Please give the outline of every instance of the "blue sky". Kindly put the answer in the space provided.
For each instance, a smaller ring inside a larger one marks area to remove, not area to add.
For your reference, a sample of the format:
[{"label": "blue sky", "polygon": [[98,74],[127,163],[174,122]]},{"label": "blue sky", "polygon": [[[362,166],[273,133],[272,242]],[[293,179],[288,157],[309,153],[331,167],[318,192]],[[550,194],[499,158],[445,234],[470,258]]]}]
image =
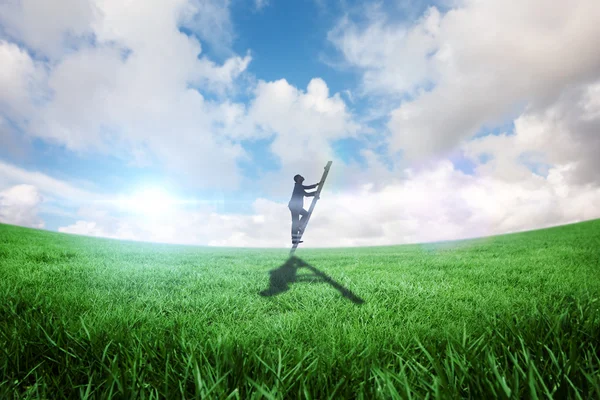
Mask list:
[{"label": "blue sky", "polygon": [[[363,245],[451,239],[556,224],[596,215],[595,209],[574,215],[559,204],[576,201],[565,194],[588,200],[597,195],[593,151],[598,142],[585,132],[594,131],[599,62],[586,50],[600,39],[592,17],[599,6],[590,0],[578,0],[579,8],[557,7],[540,16],[532,12],[537,0],[510,5],[498,0],[483,2],[268,0],[205,0],[112,2],[60,0],[51,9],[29,0],[0,4],[0,63],[6,66],[0,81],[0,221],[65,232],[141,240],[217,245],[278,246],[289,227],[287,203],[292,187],[291,176],[301,172],[311,182],[319,179],[325,161],[334,160],[322,220],[314,219],[317,245]],[[529,218],[530,202],[548,204]],[[521,209],[508,217],[502,209]],[[555,52],[545,51],[551,42]]]}]

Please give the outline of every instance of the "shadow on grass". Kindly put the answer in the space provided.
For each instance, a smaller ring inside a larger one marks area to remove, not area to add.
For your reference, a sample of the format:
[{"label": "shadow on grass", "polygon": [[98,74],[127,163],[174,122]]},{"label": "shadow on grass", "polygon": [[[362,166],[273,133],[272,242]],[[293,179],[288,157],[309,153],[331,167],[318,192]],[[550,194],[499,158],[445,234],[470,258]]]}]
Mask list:
[{"label": "shadow on grass", "polygon": [[[292,283],[305,281],[312,282],[324,282],[328,283],[340,292],[342,296],[347,298],[355,304],[361,304],[365,301],[357,296],[348,289],[344,287],[327,275],[296,256],[292,256],[282,265],[277,269],[270,271],[270,287],[259,294],[265,297],[274,296],[289,290],[288,284]],[[312,274],[307,274],[297,275],[298,269],[303,267],[312,271]]]}]

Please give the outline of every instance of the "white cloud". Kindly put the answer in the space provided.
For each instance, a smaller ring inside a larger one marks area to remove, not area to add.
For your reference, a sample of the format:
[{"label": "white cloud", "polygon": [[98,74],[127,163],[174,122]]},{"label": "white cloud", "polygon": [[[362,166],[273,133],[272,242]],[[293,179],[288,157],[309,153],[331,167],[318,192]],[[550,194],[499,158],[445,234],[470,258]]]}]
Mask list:
[{"label": "white cloud", "polygon": [[[340,171],[341,165],[333,166],[305,237],[306,247],[321,247],[385,245],[476,237],[544,227],[600,217],[600,189],[569,183],[570,165],[550,168],[547,178],[530,173],[513,182],[502,175],[467,175],[455,169],[449,161],[441,161],[422,168],[404,170],[402,179],[385,179],[376,185],[370,180],[351,181],[356,177]],[[79,209],[76,215],[69,215],[77,222],[58,228],[63,232],[131,240],[221,246],[278,247],[283,248],[289,245],[291,219],[286,200],[281,202],[259,198],[253,202],[251,214],[219,214],[215,204],[191,201],[178,202],[170,207],[161,207],[162,213],[142,214],[120,207],[122,194],[95,193],[37,172],[30,172],[5,164],[0,169],[0,187],[3,191],[1,212],[4,222],[40,227],[44,224],[37,216],[37,210],[62,215],[66,212],[58,206],[66,202]],[[381,168],[370,154],[365,154],[375,168]],[[292,185],[290,176],[287,196],[291,194]],[[11,183],[16,181],[29,182],[16,186]],[[307,209],[312,199],[308,198],[304,204]]]},{"label": "white cloud", "polygon": [[[386,237],[396,237],[411,241],[434,240],[438,237],[458,238],[473,232],[485,234],[506,232],[599,217],[598,169],[600,97],[598,91],[600,53],[594,50],[600,43],[600,3],[584,0],[573,3],[548,4],[537,0],[510,3],[493,0],[460,2],[444,15],[432,7],[415,24],[391,23],[378,7],[369,9],[366,28],[345,17],[328,35],[343,53],[347,62],[363,71],[363,93],[380,95],[388,101],[399,96],[408,96],[400,106],[390,114],[391,150],[402,149],[406,165],[421,166],[419,172],[445,164],[439,159],[452,152],[462,152],[476,162],[475,177],[461,177],[456,171],[430,179],[422,172],[417,173],[424,184],[390,184],[388,189],[406,187],[406,196],[425,206],[421,213],[400,197],[392,203],[399,209],[406,209],[413,218],[402,216],[404,229],[386,231]],[[492,127],[516,116],[514,135],[488,136],[464,142],[482,126]],[[383,214],[389,217],[389,227],[400,222],[391,208]],[[449,188],[441,193],[430,189],[431,195],[425,196],[427,186]],[[492,159],[485,163],[477,161],[482,154]],[[411,226],[415,226],[415,236],[406,235]],[[537,170],[542,176],[532,174],[531,169]],[[361,215],[368,207],[360,207]]]},{"label": "white cloud", "polygon": [[59,232],[79,235],[91,236],[124,240],[136,240],[136,236],[132,232],[128,230],[128,226],[125,224],[118,224],[116,228],[113,232],[109,231],[105,231],[103,227],[97,224],[97,222],[91,221],[78,220],[77,223],[64,227],[57,228]]},{"label": "white cloud", "polygon": [[[306,92],[297,89],[284,79],[273,82],[259,82],[255,92],[255,98],[252,102],[249,112],[250,118],[260,127],[267,132],[277,132],[282,144],[274,146],[279,156],[296,158],[300,156],[292,150],[301,141],[307,142],[306,148],[313,150],[314,146],[322,144],[323,140],[339,138],[354,135],[358,127],[352,120],[344,102],[338,93],[330,97],[327,85],[321,78],[314,78],[309,82]],[[288,145],[293,143],[292,149]]]},{"label": "white cloud", "polygon": [[366,28],[360,28],[356,23],[343,20],[330,34],[330,38],[342,52],[349,63],[362,69],[365,91],[373,93],[403,95],[408,93],[413,97],[391,113],[389,128],[393,134],[391,141],[392,150],[403,149],[406,159],[426,158],[436,153],[442,154],[474,134],[484,124],[492,125],[516,114],[524,104],[542,107],[553,102],[566,87],[599,78],[600,54],[597,49],[600,44],[600,3],[594,0],[579,0],[572,2],[554,2],[550,5],[544,0],[529,0],[514,2],[498,0],[483,1],[467,0],[442,15],[433,7],[412,26],[390,23],[377,13]]},{"label": "white cloud", "polygon": [[35,51],[54,59],[58,58],[73,45],[82,40],[82,36],[90,32],[90,26],[94,21],[98,11],[92,1],[86,0],[65,0],[57,1],[35,0],[8,0],[0,3],[0,22],[6,32],[9,36],[22,42]]},{"label": "white cloud", "polygon": [[208,42],[218,51],[225,53],[230,52],[230,47],[235,37],[231,20],[230,11],[230,0],[191,0],[185,3],[185,12],[182,14],[181,21],[184,26],[190,29],[202,39]]},{"label": "white cloud", "polygon": [[490,156],[491,160],[478,166],[477,170],[480,175],[491,176],[510,181],[519,181],[529,174],[529,168],[539,166],[541,174],[550,166],[564,167],[564,178],[572,185],[582,185],[591,184],[600,187],[600,179],[598,175],[600,164],[598,157],[600,150],[600,81],[590,85],[582,85],[566,89],[555,103],[541,109],[531,108],[514,121],[514,133],[510,135],[486,136],[467,142],[464,147],[467,156],[475,160],[484,154]]},{"label": "white cloud", "polygon": [[258,10],[260,10],[267,6],[269,4],[269,0],[254,0],[255,8]]},{"label": "white cloud", "polygon": [[343,54],[347,62],[364,70],[363,81],[365,91],[389,94],[414,91],[416,87],[429,79],[434,72],[433,67],[428,61],[427,55],[438,47],[439,22],[441,17],[438,9],[432,8],[412,27],[401,24],[397,26],[388,24],[386,14],[378,7],[369,7],[366,14],[370,19],[370,24],[364,28],[360,27],[346,16],[328,33],[328,39],[335,44]]},{"label": "white cloud", "polygon": [[35,188],[44,194],[44,197],[51,199],[60,199],[63,204],[76,204],[80,206],[84,204],[103,200],[103,196],[88,190],[79,188],[74,185],[59,179],[56,179],[38,171],[29,171],[4,162],[0,161],[0,190],[4,189],[10,186],[24,184]]},{"label": "white cloud", "polygon": [[360,245],[413,243],[483,236],[561,224],[600,217],[600,190],[588,190],[584,188],[570,187],[568,192],[564,191],[563,171],[554,168],[547,180],[532,174],[522,181],[509,183],[493,177],[466,175],[454,169],[450,162],[444,161],[420,171],[406,170],[407,176],[405,180],[387,186],[376,192],[366,187],[359,193],[334,196],[323,196],[317,215],[311,221],[310,235],[316,243],[329,243],[333,245]]},{"label": "white cloud", "polygon": [[33,111],[32,100],[39,96],[38,88],[43,77],[44,73],[40,66],[35,63],[31,58],[28,53],[14,44],[3,40],[0,40],[0,71],[0,112],[17,120],[21,119]]},{"label": "white cloud", "polygon": [[[510,183],[496,178],[466,175],[454,169],[451,163],[444,161],[421,171],[406,171],[407,179],[374,191],[369,183],[352,192],[333,193],[325,189],[316,208],[305,236],[305,247],[333,247],[400,244],[469,238],[545,227],[600,217],[600,189],[589,190],[576,186],[570,186],[564,181],[565,168],[552,169],[547,179],[531,174],[519,183]],[[243,247],[288,247],[290,240],[290,214],[286,204],[258,198],[253,204],[252,215],[218,214],[209,209],[201,211],[179,210],[153,218],[115,218],[107,214],[95,215],[59,230],[66,232],[160,242]],[[309,206],[311,199],[307,199],[305,209]]]},{"label": "white cloud", "polygon": [[[200,0],[179,1],[132,1],[98,0],[76,6],[73,15],[81,18],[58,18],[55,26],[47,21],[42,21],[38,32],[28,24],[37,20],[40,9],[34,2],[10,3],[1,9],[0,21],[14,37],[52,60],[41,64],[44,74],[38,74],[38,61],[33,62],[25,50],[7,42],[0,42],[0,56],[9,66],[0,76],[2,113],[10,108],[22,111],[16,121],[25,133],[59,144],[79,153],[98,152],[129,160],[134,153],[134,163],[155,162],[200,187],[236,187],[239,178],[236,160],[245,155],[241,146],[223,135],[222,131],[232,107],[231,102],[205,99],[205,93],[225,94],[233,90],[234,83],[246,69],[251,59],[249,54],[243,57],[232,55],[219,65],[203,55],[200,42],[193,36],[187,36],[179,30],[181,23],[202,37],[220,38],[232,29],[228,22],[229,11],[226,3]],[[49,94],[44,98],[32,98],[27,92],[35,75],[37,91]],[[67,36],[81,39],[74,48],[64,41]],[[206,31],[201,21],[217,24],[211,32]],[[59,10],[72,5],[66,0],[54,7]],[[85,18],[76,11],[92,10]]]},{"label": "white cloud", "polygon": [[36,228],[44,228],[44,223],[37,214],[39,206],[43,199],[36,187],[31,185],[20,184],[1,191],[0,192],[0,222]]},{"label": "white cloud", "polygon": [[68,57],[54,69],[49,84],[56,94],[52,102],[43,108],[33,126],[39,136],[66,144],[71,149],[81,151],[101,151],[126,159],[132,148],[139,149],[140,145],[158,159],[167,169],[189,174],[199,185],[204,187],[221,184],[235,186],[237,178],[235,159],[243,154],[240,146],[221,137],[215,125],[225,117],[225,105],[205,100],[203,96],[195,90],[186,88],[186,75],[181,73],[183,65],[171,71],[168,63],[153,63],[142,55],[132,54],[126,61],[122,61],[116,49],[90,49]]},{"label": "white cloud", "polygon": [[97,222],[91,222],[78,220],[75,224],[65,227],[61,227],[57,230],[60,232],[81,235],[102,237],[106,237],[110,238],[110,235],[104,232],[101,228],[97,227]]},{"label": "white cloud", "polygon": [[250,54],[247,54],[244,58],[237,56],[229,58],[221,67],[206,58],[201,59],[196,74],[195,80],[202,87],[216,93],[222,94],[233,87],[234,82],[247,68],[251,60]]},{"label": "white cloud", "polygon": [[281,162],[281,169],[275,173],[266,174],[262,179],[270,193],[273,187],[281,187],[291,181],[291,177],[300,171],[307,176],[320,177],[327,161],[336,159],[329,142],[333,140],[349,137],[355,137],[360,128],[347,108],[339,93],[330,95],[328,85],[321,78],[314,78],[309,82],[306,91],[299,90],[283,79],[273,82],[259,82],[255,91],[255,97],[249,106],[248,119],[252,125],[256,125],[266,138],[276,133],[271,149]]}]

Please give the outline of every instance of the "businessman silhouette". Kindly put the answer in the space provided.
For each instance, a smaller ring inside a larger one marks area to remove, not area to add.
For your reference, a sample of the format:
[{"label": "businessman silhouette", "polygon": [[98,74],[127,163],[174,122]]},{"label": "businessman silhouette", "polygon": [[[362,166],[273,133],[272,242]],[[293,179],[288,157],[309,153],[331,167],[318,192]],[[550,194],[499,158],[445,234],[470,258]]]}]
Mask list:
[{"label": "businessman silhouette", "polygon": [[299,240],[305,228],[304,224],[305,220],[308,215],[308,211],[303,208],[304,197],[312,197],[316,196],[317,191],[311,192],[306,192],[305,189],[313,189],[323,182],[319,182],[313,185],[303,186],[302,184],[305,178],[298,174],[294,176],[295,184],[291,198],[288,204],[288,208],[290,209],[292,220],[291,234],[292,238],[292,244],[303,243]]}]

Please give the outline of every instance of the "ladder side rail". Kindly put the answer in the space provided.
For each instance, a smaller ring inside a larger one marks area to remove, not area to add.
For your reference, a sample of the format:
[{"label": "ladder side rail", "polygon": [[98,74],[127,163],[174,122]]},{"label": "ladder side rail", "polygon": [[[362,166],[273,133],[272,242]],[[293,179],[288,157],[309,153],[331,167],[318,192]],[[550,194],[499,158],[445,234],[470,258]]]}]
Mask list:
[{"label": "ladder side rail", "polygon": [[326,166],[321,180],[321,184],[318,188],[316,194],[313,199],[310,207],[308,211],[308,214],[304,223],[304,229],[300,237],[302,236],[311,217],[315,207],[328,174],[332,161],[329,161]]}]

